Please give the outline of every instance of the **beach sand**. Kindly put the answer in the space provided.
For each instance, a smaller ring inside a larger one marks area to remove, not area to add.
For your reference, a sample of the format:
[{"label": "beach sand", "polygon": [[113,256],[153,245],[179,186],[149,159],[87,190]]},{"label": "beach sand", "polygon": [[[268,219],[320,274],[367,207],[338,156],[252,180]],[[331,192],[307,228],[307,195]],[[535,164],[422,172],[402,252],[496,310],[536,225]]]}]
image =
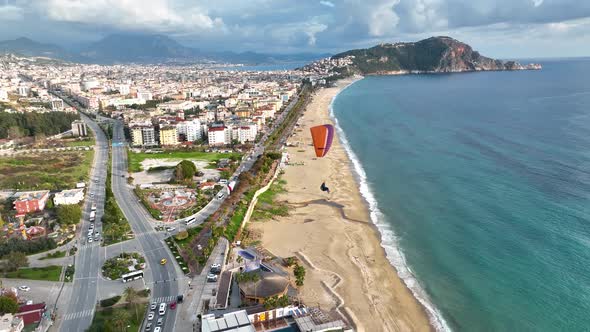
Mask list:
[{"label": "beach sand", "polygon": [[[316,92],[304,115],[289,142],[293,143],[300,142],[300,147],[288,147],[291,163],[305,163],[287,167],[282,178],[286,180],[287,192],[279,196],[278,200],[287,202],[291,205],[290,216],[264,222],[255,222],[248,226],[261,233],[262,245],[276,255],[284,257],[296,255],[303,261],[307,274],[300,298],[309,306],[319,306],[327,311],[336,309],[352,320],[357,331],[432,331],[427,315],[389,263],[381,246],[378,232],[370,222],[367,205],[360,193],[358,184],[354,177],[351,163],[343,147],[336,136],[330,151],[325,158],[315,158],[308,129],[312,126],[332,122],[329,115],[329,106],[334,96],[353,80],[342,80],[336,87],[322,89]],[[331,191],[330,195],[321,191],[319,187],[324,180]]]}]

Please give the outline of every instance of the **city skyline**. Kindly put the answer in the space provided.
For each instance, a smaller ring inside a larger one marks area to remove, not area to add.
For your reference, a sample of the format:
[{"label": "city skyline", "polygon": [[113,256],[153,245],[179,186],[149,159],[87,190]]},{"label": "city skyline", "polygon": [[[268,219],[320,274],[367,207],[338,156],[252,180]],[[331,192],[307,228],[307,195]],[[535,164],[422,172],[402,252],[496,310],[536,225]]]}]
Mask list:
[{"label": "city skyline", "polygon": [[91,2],[58,0],[37,1],[23,0],[4,0],[0,5],[0,40],[14,39],[23,36],[42,42],[54,43],[67,48],[78,48],[114,33],[164,34],[185,45],[205,50],[272,53],[336,53],[355,48],[361,48],[384,42],[413,41],[435,35],[446,35],[464,41],[483,53],[493,57],[508,58],[590,56],[590,37],[585,33],[590,27],[590,4],[571,0],[464,1],[454,0],[443,0],[305,1],[296,4],[281,0],[240,2],[225,0],[208,3],[178,0],[118,1],[104,0]]}]

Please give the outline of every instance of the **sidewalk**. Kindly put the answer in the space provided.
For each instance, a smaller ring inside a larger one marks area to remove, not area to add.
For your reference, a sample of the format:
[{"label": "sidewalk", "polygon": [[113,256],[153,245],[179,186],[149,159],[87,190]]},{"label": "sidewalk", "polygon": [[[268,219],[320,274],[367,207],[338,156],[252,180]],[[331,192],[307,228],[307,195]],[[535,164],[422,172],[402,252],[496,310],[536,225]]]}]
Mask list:
[{"label": "sidewalk", "polygon": [[[199,275],[194,276],[190,282],[190,287],[187,283],[183,284],[189,288],[184,292],[185,296],[183,304],[179,306],[180,310],[177,316],[176,327],[177,331],[196,331],[200,323],[197,319],[197,315],[203,313],[203,300],[210,300],[214,297],[211,290],[213,289],[217,290],[218,283],[208,283],[206,277],[209,272],[209,268],[212,264],[217,263],[224,265],[226,255],[229,244],[228,240],[224,238],[220,238],[217,245],[213,250],[206,264],[206,268],[203,269]],[[183,287],[180,283],[178,287]]]}]

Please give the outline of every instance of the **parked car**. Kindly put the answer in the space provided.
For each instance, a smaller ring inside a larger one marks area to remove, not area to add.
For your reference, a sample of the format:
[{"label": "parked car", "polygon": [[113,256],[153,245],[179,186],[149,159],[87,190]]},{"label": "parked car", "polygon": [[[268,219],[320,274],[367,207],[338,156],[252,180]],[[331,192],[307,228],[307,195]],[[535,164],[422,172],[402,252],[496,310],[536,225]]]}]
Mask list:
[{"label": "parked car", "polygon": [[154,332],[160,332],[161,330],[161,328],[157,326],[154,330]]},{"label": "parked car", "polygon": [[210,282],[216,282],[218,277],[217,275],[213,274],[211,274],[211,273],[207,275],[207,281]]},{"label": "parked car", "polygon": [[25,285],[20,286],[18,288],[19,290],[27,292],[30,291],[30,287]]}]

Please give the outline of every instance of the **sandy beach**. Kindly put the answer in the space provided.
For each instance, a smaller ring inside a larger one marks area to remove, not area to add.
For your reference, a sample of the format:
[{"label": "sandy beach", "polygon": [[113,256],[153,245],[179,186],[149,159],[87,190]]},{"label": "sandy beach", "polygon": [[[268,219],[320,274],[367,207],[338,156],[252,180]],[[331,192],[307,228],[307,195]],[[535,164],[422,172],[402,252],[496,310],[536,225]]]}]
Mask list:
[{"label": "sandy beach", "polygon": [[[300,164],[287,167],[283,179],[287,180],[286,192],[277,199],[290,203],[290,216],[270,221],[252,223],[250,227],[260,232],[263,246],[275,254],[284,257],[295,255],[301,258],[307,270],[305,284],[302,289],[302,300],[309,306],[319,306],[326,310],[337,310],[353,321],[357,331],[432,331],[427,316],[422,307],[406,287],[386,258],[384,250],[380,245],[379,234],[370,221],[367,206],[359,191],[358,183],[355,179],[350,161],[337,136],[327,157],[316,159],[311,143],[309,128],[314,125],[330,123],[329,106],[334,96],[353,80],[342,80],[336,87],[318,90],[300,122],[301,127],[296,129],[289,142],[300,143],[298,147],[288,147],[291,164]],[[319,187],[324,180],[331,191],[330,195],[321,191]]]}]

